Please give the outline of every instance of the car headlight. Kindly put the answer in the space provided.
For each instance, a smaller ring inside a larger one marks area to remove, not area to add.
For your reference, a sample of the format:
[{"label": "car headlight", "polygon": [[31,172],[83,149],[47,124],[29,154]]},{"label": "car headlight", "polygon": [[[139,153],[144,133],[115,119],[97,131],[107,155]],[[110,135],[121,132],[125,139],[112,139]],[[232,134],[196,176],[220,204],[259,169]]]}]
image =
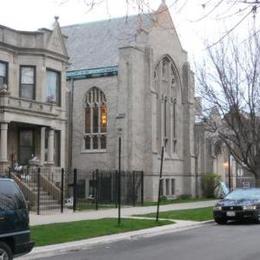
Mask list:
[{"label": "car headlight", "polygon": [[243,210],[256,210],[256,205],[244,205],[243,208]]},{"label": "car headlight", "polygon": [[221,211],[222,209],[222,207],[220,206],[216,206],[212,209],[214,210]]}]

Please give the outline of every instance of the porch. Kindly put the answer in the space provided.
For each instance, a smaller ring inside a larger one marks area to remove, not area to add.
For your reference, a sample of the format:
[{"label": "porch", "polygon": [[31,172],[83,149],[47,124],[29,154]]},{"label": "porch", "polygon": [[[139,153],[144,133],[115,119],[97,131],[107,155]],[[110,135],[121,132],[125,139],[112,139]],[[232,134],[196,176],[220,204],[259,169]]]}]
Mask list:
[{"label": "porch", "polygon": [[5,123],[7,122],[0,122],[0,167],[2,171],[3,171],[10,167],[12,169],[18,169],[22,167],[30,165],[45,166],[52,166],[61,167],[61,131],[45,126],[25,123],[15,122]]}]

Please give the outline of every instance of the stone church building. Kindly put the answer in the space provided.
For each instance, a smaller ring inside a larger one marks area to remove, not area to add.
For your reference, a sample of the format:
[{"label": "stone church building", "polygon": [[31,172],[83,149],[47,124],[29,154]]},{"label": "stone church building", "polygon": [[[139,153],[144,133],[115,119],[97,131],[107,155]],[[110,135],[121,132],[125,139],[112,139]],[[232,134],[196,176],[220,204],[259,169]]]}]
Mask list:
[{"label": "stone church building", "polygon": [[156,12],[151,13],[63,27],[62,32],[67,37],[66,44],[71,64],[67,72],[67,83],[72,95],[72,137],[71,141],[72,151],[70,158],[73,167],[83,170],[100,169],[113,170],[118,168],[118,141],[120,136],[122,140],[121,164],[122,170],[144,170],[145,192],[145,199],[155,199],[157,195],[162,146],[166,146],[163,169],[163,193],[167,196],[177,196],[183,194],[195,195],[194,147],[194,78],[188,62],[187,53],[182,47],[167,5],[163,1]]}]

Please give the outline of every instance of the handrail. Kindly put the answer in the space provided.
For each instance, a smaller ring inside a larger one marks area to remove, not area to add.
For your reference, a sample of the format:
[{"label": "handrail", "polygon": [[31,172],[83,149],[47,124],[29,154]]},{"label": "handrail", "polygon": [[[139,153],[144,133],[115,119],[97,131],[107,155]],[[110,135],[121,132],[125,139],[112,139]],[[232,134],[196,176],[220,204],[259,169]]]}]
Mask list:
[{"label": "handrail", "polygon": [[45,191],[52,195],[53,198],[59,202],[60,202],[61,195],[61,191],[60,190],[57,186],[47,179],[47,177],[46,177],[41,174],[40,175],[40,180],[41,186],[43,189]]},{"label": "handrail", "polygon": [[32,207],[33,205],[34,207],[36,200],[36,193],[34,193],[30,187],[24,182],[13,173],[11,171],[10,175],[11,174],[12,179],[14,179],[17,184],[22,191],[26,199],[27,200],[28,200]]}]

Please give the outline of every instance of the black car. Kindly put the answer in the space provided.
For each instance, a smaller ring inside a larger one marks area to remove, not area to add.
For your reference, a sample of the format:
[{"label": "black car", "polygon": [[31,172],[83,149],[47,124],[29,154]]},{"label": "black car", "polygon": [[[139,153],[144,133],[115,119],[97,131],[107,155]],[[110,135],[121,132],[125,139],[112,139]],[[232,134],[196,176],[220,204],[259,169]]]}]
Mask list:
[{"label": "black car", "polygon": [[225,224],[229,220],[253,220],[259,223],[260,219],[260,188],[249,188],[247,189],[237,189],[231,192],[223,199],[218,202],[213,209],[213,214],[215,222],[219,224]]},{"label": "black car", "polygon": [[13,180],[5,178],[0,178],[0,259],[9,260],[13,259],[14,256],[25,254],[31,251],[33,247],[33,242],[30,241],[29,218],[25,200],[23,195],[18,186]]}]

